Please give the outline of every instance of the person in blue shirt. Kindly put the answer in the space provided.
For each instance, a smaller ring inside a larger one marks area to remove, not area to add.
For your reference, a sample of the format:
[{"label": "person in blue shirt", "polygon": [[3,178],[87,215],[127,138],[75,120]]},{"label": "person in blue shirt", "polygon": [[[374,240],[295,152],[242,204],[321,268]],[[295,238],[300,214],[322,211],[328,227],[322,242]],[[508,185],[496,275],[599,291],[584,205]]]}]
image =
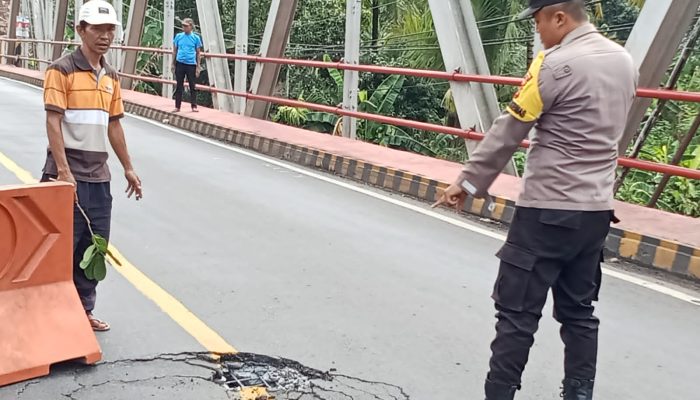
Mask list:
[{"label": "person in blue shirt", "polygon": [[175,101],[176,105],[175,112],[179,112],[181,107],[182,97],[184,90],[184,80],[187,76],[190,92],[190,100],[192,111],[197,113],[196,94],[196,79],[200,74],[201,51],[203,46],[201,37],[194,30],[194,23],[192,19],[185,18],[182,25],[183,32],[177,34],[173,41],[173,68],[176,78],[177,85],[175,93]]}]

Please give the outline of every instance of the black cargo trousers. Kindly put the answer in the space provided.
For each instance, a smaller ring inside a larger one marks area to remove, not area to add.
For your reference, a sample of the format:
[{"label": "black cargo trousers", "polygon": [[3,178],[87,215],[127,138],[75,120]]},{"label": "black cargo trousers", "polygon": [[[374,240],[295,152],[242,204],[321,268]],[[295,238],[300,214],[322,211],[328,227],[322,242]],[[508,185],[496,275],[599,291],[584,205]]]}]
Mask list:
[{"label": "black cargo trousers", "polygon": [[582,380],[593,380],[596,372],[599,321],[594,315],[593,301],[597,300],[601,279],[602,250],[614,215],[612,211],[587,212],[528,208],[517,207],[506,242],[497,255],[501,261],[493,295],[497,312],[496,337],[491,346],[492,354],[488,378],[491,382],[519,387],[522,373],[525,367],[549,289],[553,289],[554,317],[561,324],[560,334],[565,346],[565,377]]}]

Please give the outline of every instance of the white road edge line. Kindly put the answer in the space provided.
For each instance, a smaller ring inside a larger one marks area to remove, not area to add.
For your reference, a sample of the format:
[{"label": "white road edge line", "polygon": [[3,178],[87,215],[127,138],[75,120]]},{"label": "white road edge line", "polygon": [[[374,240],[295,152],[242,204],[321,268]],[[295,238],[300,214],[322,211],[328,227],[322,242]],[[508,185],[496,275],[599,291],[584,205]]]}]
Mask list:
[{"label": "white road edge line", "polygon": [[[295,166],[276,159],[200,136],[186,131],[136,115],[127,114],[131,117],[187,137],[231,151],[310,177],[363,194],[368,196],[418,213],[447,223],[503,242],[506,240],[506,235],[500,234],[467,222],[463,221],[384,195],[375,192],[331,177],[324,174],[313,172],[304,168]],[[623,272],[603,267],[604,274],[672,297],[692,304],[700,306],[700,299],[683,292],[643,278]]]},{"label": "white road edge line", "polygon": [[[506,241],[506,236],[457,219],[392,198],[330,177],[322,174],[313,172],[306,169],[291,165],[273,158],[229,145],[210,139],[161,123],[130,113],[126,113],[130,117],[157,126],[175,133],[231,151],[317,179],[332,184],[396,205],[470,231],[501,241]],[[663,294],[694,305],[700,306],[700,299],[683,292],[635,275],[603,267],[603,274]],[[2,79],[21,84],[39,91],[43,89],[27,83],[6,78],[0,77]]]}]

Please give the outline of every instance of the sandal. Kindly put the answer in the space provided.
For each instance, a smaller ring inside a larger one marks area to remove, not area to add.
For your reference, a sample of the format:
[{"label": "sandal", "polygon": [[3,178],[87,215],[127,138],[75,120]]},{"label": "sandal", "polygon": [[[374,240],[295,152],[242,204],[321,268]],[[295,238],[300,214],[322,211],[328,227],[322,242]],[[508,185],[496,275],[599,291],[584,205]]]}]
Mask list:
[{"label": "sandal", "polygon": [[93,331],[100,332],[108,331],[110,330],[110,326],[109,324],[94,317],[91,313],[86,313],[87,316]]},{"label": "sandal", "polygon": [[199,112],[197,107],[192,107],[192,112],[197,113]]}]

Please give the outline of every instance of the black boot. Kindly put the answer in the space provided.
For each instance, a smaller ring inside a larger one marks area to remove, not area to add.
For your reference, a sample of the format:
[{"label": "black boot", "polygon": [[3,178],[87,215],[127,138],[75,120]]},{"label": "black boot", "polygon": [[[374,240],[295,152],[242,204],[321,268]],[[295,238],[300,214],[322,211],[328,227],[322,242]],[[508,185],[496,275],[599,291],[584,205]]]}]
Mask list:
[{"label": "black boot", "polygon": [[486,400],[513,400],[515,393],[520,387],[509,385],[496,383],[491,381],[487,379],[485,384],[485,388]]},{"label": "black boot", "polygon": [[592,400],[593,394],[594,380],[580,380],[567,378],[563,380],[563,388],[561,396],[564,400]]}]

